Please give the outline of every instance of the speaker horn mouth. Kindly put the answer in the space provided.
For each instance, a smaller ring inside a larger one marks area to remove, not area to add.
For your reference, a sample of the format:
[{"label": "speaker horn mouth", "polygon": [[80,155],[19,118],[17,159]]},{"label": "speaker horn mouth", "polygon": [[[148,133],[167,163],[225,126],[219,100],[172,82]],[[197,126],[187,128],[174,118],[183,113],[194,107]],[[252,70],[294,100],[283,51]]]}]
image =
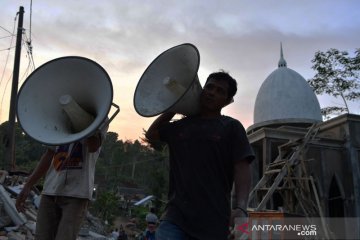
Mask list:
[{"label": "speaker horn mouth", "polygon": [[134,96],[134,106],[137,113],[142,116],[147,117],[152,117],[170,110],[180,111],[178,113],[186,115],[192,114],[198,110],[194,109],[197,108],[197,96],[191,96],[196,101],[192,101],[192,106],[180,106],[181,110],[179,110],[178,104],[186,98],[188,98],[189,93],[195,84],[196,86],[196,95],[201,91],[201,84],[196,82],[198,81],[197,73],[200,61],[200,55],[198,49],[193,45],[189,43],[185,43],[171,48],[165,51],[152,61],[152,62],[143,73],[137,85]]},{"label": "speaker horn mouth", "polygon": [[112,105],[113,95],[113,89],[111,80],[104,68],[94,61],[83,57],[75,56],[68,56],[51,60],[38,68],[27,78],[21,87],[18,94],[17,109],[17,118],[20,125],[26,134],[35,140],[46,145],[62,145],[74,142],[80,140],[93,134],[106,119]]}]

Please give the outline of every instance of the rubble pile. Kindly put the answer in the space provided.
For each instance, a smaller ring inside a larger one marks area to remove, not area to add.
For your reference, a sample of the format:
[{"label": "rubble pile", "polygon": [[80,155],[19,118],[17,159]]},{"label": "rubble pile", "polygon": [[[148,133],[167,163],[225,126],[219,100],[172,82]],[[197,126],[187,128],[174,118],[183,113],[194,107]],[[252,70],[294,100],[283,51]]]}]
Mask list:
[{"label": "rubble pile", "polygon": [[[26,179],[25,175],[21,173],[12,173],[10,174],[6,171],[0,169],[0,240],[33,240],[35,231],[37,212],[40,200],[40,192],[35,189],[32,192],[32,196],[27,200],[25,213],[20,213],[16,210],[15,205],[16,197],[20,192]],[[100,220],[88,213],[79,234],[78,240],[100,240],[107,239],[104,225]]]}]

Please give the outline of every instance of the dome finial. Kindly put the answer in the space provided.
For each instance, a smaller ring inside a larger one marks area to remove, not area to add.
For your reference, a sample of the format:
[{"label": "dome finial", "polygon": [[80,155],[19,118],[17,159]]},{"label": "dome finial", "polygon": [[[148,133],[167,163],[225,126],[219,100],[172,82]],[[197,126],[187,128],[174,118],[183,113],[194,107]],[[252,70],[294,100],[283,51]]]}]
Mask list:
[{"label": "dome finial", "polygon": [[283,56],[283,53],[282,44],[280,41],[280,51],[281,49],[280,55],[280,59],[278,63],[278,67],[280,68],[281,67],[287,67],[287,64]]}]

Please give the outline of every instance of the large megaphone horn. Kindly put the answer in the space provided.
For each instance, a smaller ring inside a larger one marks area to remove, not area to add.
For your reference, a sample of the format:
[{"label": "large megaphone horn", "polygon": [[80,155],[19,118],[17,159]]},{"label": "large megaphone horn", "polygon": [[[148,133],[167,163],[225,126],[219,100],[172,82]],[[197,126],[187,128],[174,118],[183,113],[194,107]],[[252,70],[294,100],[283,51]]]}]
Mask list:
[{"label": "large megaphone horn", "polygon": [[202,89],[197,74],[200,61],[200,57],[199,52],[194,45],[187,43],[170,48],[158,56],[148,67],[143,74],[138,83],[134,95],[134,107],[138,114],[145,117],[151,117],[164,112],[170,111],[189,116],[197,113],[199,108],[199,97]]},{"label": "large megaphone horn", "polygon": [[[20,124],[26,134],[39,142],[49,145],[61,145],[74,142],[89,136],[101,128],[106,126],[110,123],[120,110],[116,104],[112,103],[113,95],[113,89],[110,77],[104,69],[98,64],[90,59],[74,56],[69,56],[55,59],[48,62],[39,67],[25,80],[19,91],[17,103],[17,117]],[[118,109],[114,113],[109,119],[108,115],[111,105]]]}]

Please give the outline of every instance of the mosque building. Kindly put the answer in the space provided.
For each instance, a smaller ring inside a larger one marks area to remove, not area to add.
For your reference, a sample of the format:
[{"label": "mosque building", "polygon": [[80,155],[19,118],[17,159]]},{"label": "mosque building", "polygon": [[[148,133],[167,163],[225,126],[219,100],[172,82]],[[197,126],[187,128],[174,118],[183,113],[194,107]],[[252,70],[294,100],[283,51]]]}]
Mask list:
[{"label": "mosque building", "polygon": [[[253,173],[252,177],[253,189],[249,198],[249,208],[254,216],[258,213],[264,214],[269,213],[287,215],[297,215],[316,218],[321,216],[324,229],[323,235],[329,238],[335,237],[360,239],[360,123],[360,115],[344,114],[326,121],[322,120],[320,105],[314,92],[304,78],[297,72],[287,67],[281,45],[280,58],[277,68],[265,79],[258,92],[255,103],[254,114],[254,124],[247,129],[248,137],[256,156],[256,160],[252,163]],[[338,219],[333,223],[328,219]]]}]

